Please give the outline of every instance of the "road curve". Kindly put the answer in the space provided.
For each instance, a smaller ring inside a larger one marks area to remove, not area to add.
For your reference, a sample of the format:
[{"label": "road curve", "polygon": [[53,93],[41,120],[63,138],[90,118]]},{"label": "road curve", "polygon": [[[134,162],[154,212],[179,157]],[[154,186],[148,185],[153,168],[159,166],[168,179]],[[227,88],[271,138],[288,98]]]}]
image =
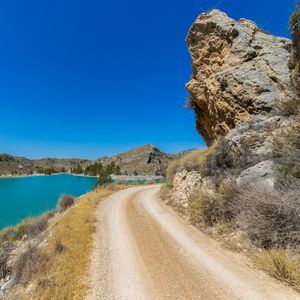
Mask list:
[{"label": "road curve", "polygon": [[222,248],[218,243],[187,224],[168,207],[158,199],[160,186],[144,186],[131,188],[117,192],[100,204],[97,213],[97,225],[89,275],[90,288],[86,300],[105,299],[139,300],[148,299],[203,299],[207,300],[214,299],[281,300],[300,299],[299,294],[287,287],[274,281],[262,272],[250,267],[249,261],[241,255]]}]

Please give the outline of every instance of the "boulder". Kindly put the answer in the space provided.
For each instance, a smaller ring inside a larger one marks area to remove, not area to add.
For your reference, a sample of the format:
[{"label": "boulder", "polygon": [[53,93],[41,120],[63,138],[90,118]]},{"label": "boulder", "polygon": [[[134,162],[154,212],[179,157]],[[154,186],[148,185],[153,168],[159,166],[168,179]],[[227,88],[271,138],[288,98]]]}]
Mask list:
[{"label": "boulder", "polygon": [[243,171],[237,179],[236,181],[239,186],[252,186],[256,188],[258,187],[267,188],[273,188],[275,181],[274,174],[274,170],[276,166],[273,160],[266,160],[262,161],[255,165]]}]

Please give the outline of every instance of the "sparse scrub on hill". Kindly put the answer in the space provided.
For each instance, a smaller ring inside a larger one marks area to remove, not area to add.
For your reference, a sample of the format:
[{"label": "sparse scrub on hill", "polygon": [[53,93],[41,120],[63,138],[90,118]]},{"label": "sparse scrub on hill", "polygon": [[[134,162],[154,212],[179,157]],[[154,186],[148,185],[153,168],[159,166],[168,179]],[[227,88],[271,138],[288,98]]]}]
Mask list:
[{"label": "sparse scrub on hill", "polygon": [[190,198],[188,208],[188,214],[191,222],[199,227],[211,227],[220,222],[226,222],[231,224],[243,232],[256,246],[267,249],[276,248],[292,248],[296,249],[300,244],[300,182],[298,180],[285,184],[278,184],[277,188],[273,190],[268,190],[258,187],[254,189],[247,187],[238,187],[233,183],[221,184],[218,189],[212,190],[201,190],[193,194]]},{"label": "sparse scrub on hill", "polygon": [[99,162],[97,162],[87,166],[85,170],[85,175],[95,176],[102,175],[110,175],[114,174],[116,175],[120,175],[120,166],[119,166],[112,162],[106,166],[104,166]]},{"label": "sparse scrub on hill", "polygon": [[28,283],[30,281],[35,277],[39,275],[44,270],[49,258],[43,251],[35,246],[29,245],[27,249],[20,255],[14,264],[12,269],[12,273],[17,284],[19,283],[24,284]]},{"label": "sparse scrub on hill", "polygon": [[188,171],[196,171],[200,172],[200,171],[207,156],[214,150],[214,146],[209,147],[211,148],[200,150],[194,150],[190,152],[185,154],[178,158],[170,162],[170,163],[167,168],[166,173],[167,183],[172,186],[173,179],[177,172],[185,170]]},{"label": "sparse scrub on hill", "polygon": [[0,234],[0,248],[3,243],[12,243],[19,240],[23,239],[25,237],[34,237],[46,230],[48,226],[48,222],[51,217],[53,217],[54,213],[55,212],[47,212],[40,216],[33,218],[29,218],[25,219],[20,223],[12,227],[7,228],[1,231]]},{"label": "sparse scrub on hill", "polygon": [[54,216],[54,212],[49,212],[37,217],[32,219],[30,224],[28,228],[27,234],[32,237],[33,236],[35,236],[41,233],[47,229],[49,219],[53,217]]},{"label": "sparse scrub on hill", "polygon": [[[16,292],[20,289],[26,288],[30,285],[33,287],[26,296],[25,299],[79,299],[83,298],[86,285],[84,278],[89,262],[89,258],[88,254],[92,246],[92,236],[95,231],[94,223],[96,219],[95,214],[95,210],[99,202],[111,193],[111,186],[107,185],[105,188],[97,189],[81,198],[79,198],[76,206],[74,205],[74,198],[66,196],[59,200],[58,209],[62,214],[58,214],[54,218],[54,212],[48,212],[41,216],[34,218],[28,218],[16,226],[0,231],[0,279],[9,277],[14,279],[14,284],[16,284]],[[7,263],[11,261],[14,249],[26,246],[12,261],[13,265]],[[41,239],[35,239],[39,234],[46,231],[49,234],[41,236]],[[123,188],[121,185],[113,185],[114,190]]]},{"label": "sparse scrub on hill", "polygon": [[43,299],[47,300],[56,299],[82,299],[88,283],[84,280],[88,266],[89,260],[89,256],[92,246],[92,236],[95,230],[95,220],[96,222],[95,210],[99,202],[111,193],[107,187],[106,189],[98,189],[77,200],[77,205],[69,208],[55,223],[50,229],[50,238],[46,248],[49,258],[44,270],[36,279],[36,287],[30,295],[30,299]]},{"label": "sparse scrub on hill", "polygon": [[287,186],[282,185],[274,190],[268,190],[260,188],[252,189],[245,187],[237,194],[235,200],[231,204],[232,210],[238,215],[237,220],[237,224],[254,244],[260,247],[268,249],[272,248],[297,248],[300,244],[300,182],[296,181]]},{"label": "sparse scrub on hill", "polygon": [[221,140],[216,144],[215,145],[213,151],[212,151],[207,155],[205,160],[203,164],[202,172],[201,172],[203,176],[214,177],[218,177],[217,180],[221,180],[224,176],[224,173],[229,169],[233,167],[234,166],[233,157],[232,153],[231,153],[229,145],[223,140]]},{"label": "sparse scrub on hill", "polygon": [[67,210],[69,207],[73,206],[75,202],[75,198],[69,195],[62,195],[58,202],[57,209],[59,212],[63,212]]},{"label": "sparse scrub on hill", "polygon": [[0,245],[0,280],[11,274],[11,269],[8,265],[8,262],[9,258],[12,248],[11,244]]},{"label": "sparse scrub on hill", "polygon": [[218,188],[204,189],[198,191],[194,193],[190,196],[188,207],[188,215],[190,220],[192,224],[198,227],[210,227],[214,226],[219,223],[226,224],[227,228],[231,223],[235,216],[231,210],[230,203],[237,192],[235,186],[229,182],[225,183],[222,183]]},{"label": "sparse scrub on hill", "polygon": [[278,168],[278,172],[281,177],[295,177],[300,178],[300,116],[295,125],[288,128],[284,129],[278,134],[274,140],[273,145],[273,150],[274,156],[278,158],[278,162],[279,164]]},{"label": "sparse scrub on hill", "polygon": [[71,173],[78,174],[83,174],[84,172],[84,171],[80,164],[77,164],[77,166],[71,169]]}]

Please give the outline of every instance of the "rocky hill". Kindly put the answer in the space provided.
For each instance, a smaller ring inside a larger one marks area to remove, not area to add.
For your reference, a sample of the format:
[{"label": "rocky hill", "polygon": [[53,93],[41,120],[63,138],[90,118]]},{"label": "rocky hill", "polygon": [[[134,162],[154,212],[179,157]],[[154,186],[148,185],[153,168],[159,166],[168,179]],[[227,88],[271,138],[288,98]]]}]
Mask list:
[{"label": "rocky hill", "polygon": [[72,168],[77,166],[79,164],[83,166],[88,165],[91,161],[87,160],[77,159],[66,159],[46,158],[42,159],[32,160],[22,157],[13,156],[6,154],[0,154],[0,175],[27,175],[37,173],[44,173],[69,172]]},{"label": "rocky hill", "polygon": [[[300,5],[292,18],[293,42],[288,39],[274,36],[262,30],[253,22],[245,19],[235,20],[217,9],[200,15],[191,26],[186,39],[192,62],[192,76],[186,87],[190,94],[188,105],[194,110],[196,121],[196,129],[209,146],[207,150],[192,152],[171,163],[167,170],[167,182],[161,193],[162,199],[175,207],[193,224],[206,232],[215,234],[232,248],[249,252],[262,253],[260,258],[266,270],[279,279],[286,280],[276,264],[280,254],[284,266],[293,265],[292,253],[298,253],[300,242],[300,140],[299,51]],[[287,281],[295,286],[300,287],[299,267],[294,264],[294,271],[289,273]]]},{"label": "rocky hill", "polygon": [[[209,146],[224,136],[231,153],[236,153],[237,156],[243,156],[243,166],[239,165],[239,168],[253,167],[243,173],[244,177],[252,177],[251,173],[261,172],[261,175],[271,171],[273,155],[272,147],[275,135],[294,120],[292,114],[296,113],[297,109],[296,99],[298,99],[291,80],[291,71],[289,67],[289,61],[291,54],[291,41],[285,38],[276,37],[260,29],[254,22],[244,19],[238,21],[234,20],[221,11],[215,10],[199,16],[191,27],[187,36],[187,43],[192,59],[192,78],[186,86],[191,96],[189,105],[193,108],[196,116],[196,128]],[[257,180],[261,180],[258,175]]]},{"label": "rocky hill", "polygon": [[163,175],[168,164],[174,155],[171,155],[161,152],[156,146],[148,144],[128,151],[111,157],[102,157],[96,160],[105,166],[111,163],[115,163],[116,165],[120,166],[122,174],[135,175],[133,174],[144,175]]},{"label": "rocky hill", "polygon": [[132,175],[136,174],[141,175],[163,175],[168,164],[174,155],[165,154],[153,145],[145,145],[111,157],[101,157],[95,161],[79,159],[67,159],[49,158],[32,160],[22,157],[16,157],[6,154],[0,154],[0,175],[23,175],[39,173],[59,173],[72,172],[76,167],[80,166],[83,172],[87,166],[96,163],[101,163],[104,167],[112,163],[120,167],[121,174],[128,175]]}]

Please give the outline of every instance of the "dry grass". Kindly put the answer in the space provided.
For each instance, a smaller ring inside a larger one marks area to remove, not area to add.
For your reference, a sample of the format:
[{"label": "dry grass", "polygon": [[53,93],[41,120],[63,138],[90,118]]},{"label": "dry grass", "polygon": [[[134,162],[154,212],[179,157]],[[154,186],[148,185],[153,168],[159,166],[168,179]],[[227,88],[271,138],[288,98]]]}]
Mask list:
[{"label": "dry grass", "polygon": [[75,201],[75,198],[69,195],[65,195],[61,196],[58,202],[57,209],[60,212],[62,212],[66,210],[70,207],[74,205]]},{"label": "dry grass", "polygon": [[167,201],[170,193],[171,193],[172,189],[169,185],[166,184],[162,185],[162,186],[160,190],[160,199],[164,201]]},{"label": "dry grass", "polygon": [[256,246],[268,249],[273,247],[280,248],[299,248],[300,240],[300,181],[296,181],[292,184],[286,185],[281,185],[275,190],[269,190],[261,188],[252,189],[245,187],[239,192],[231,203],[231,210],[237,215],[237,223],[242,231],[246,233],[248,237]]},{"label": "dry grass", "polygon": [[166,172],[167,184],[172,185],[174,177],[175,176],[177,172],[184,170],[189,171],[198,171],[200,172],[203,165],[206,159],[209,155],[214,152],[216,148],[216,144],[215,144],[210,147],[206,149],[195,150],[187,153],[176,159],[172,161],[171,162],[167,168]]},{"label": "dry grass", "polygon": [[282,101],[278,103],[278,107],[282,114],[285,116],[297,115],[297,114],[299,111],[299,98],[295,97],[286,101]]},{"label": "dry grass", "polygon": [[28,237],[34,237],[43,232],[47,229],[49,219],[53,217],[54,213],[50,211],[51,212],[47,212],[40,216],[32,218],[27,218],[25,219],[20,223],[12,227],[9,227],[1,231],[0,232],[0,247],[3,242],[8,243],[12,243],[16,241],[20,240],[27,236]]},{"label": "dry grass", "polygon": [[36,278],[37,286],[35,290],[30,294],[29,299],[82,299],[86,288],[86,284],[84,280],[89,261],[89,255],[92,245],[92,235],[94,231],[95,221],[95,210],[99,202],[111,193],[108,189],[99,189],[84,196],[77,201],[75,205],[71,207],[63,214],[49,228],[51,238],[50,239],[47,246],[47,251],[49,258],[49,262],[45,268],[45,271]]},{"label": "dry grass", "polygon": [[192,194],[189,199],[188,208],[187,212],[191,223],[199,227],[210,227],[215,226],[217,231],[221,232],[222,231],[224,232],[229,230],[234,217],[231,211],[231,207],[229,205],[236,193],[236,189],[234,184],[229,180],[227,181],[222,181],[217,188],[213,183],[204,189],[200,189]]},{"label": "dry grass", "polygon": [[273,146],[272,148],[274,156],[278,158],[280,166],[278,169],[278,172],[281,178],[292,177],[300,178],[300,118],[299,116],[295,123],[295,125],[288,128],[283,129],[276,137],[273,142]]},{"label": "dry grass", "polygon": [[283,281],[291,285],[300,291],[300,258],[299,254],[294,254],[287,250],[279,249],[275,250],[264,251],[262,254],[256,256],[254,259],[258,266],[263,269],[272,276],[281,281]]},{"label": "dry grass", "polygon": [[32,278],[36,276],[45,269],[49,258],[42,250],[34,246],[28,245],[28,248],[19,256],[17,260],[14,264],[12,272],[17,284],[20,283],[25,285],[32,280]]}]

